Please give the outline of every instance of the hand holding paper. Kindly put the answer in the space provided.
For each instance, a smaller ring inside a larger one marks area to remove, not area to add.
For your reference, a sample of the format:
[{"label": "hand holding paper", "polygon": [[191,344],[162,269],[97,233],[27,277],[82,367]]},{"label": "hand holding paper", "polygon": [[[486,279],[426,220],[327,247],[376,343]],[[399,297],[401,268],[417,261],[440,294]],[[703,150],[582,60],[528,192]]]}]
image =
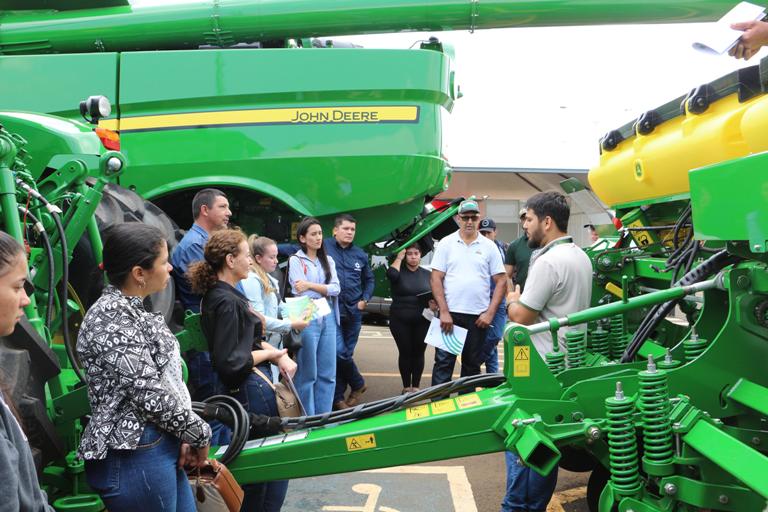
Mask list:
[{"label": "hand holding paper", "polygon": [[[740,2],[715,23],[710,25],[706,33],[704,33],[699,41],[693,43],[693,47],[700,51],[716,55],[721,55],[727,52],[739,58],[748,58],[755,53],[761,44],[765,44],[768,40],[759,44],[752,44],[751,39],[758,39],[750,32],[755,24],[761,24],[760,20],[766,15],[764,7],[747,2]],[[751,52],[754,46],[754,51],[747,56],[743,51],[748,48]]]},{"label": "hand holding paper", "polygon": [[425,339],[425,343],[441,349],[456,355],[461,354],[466,340],[467,333],[467,329],[454,325],[452,332],[448,333],[443,332],[440,319],[436,317],[431,320],[429,328]]}]

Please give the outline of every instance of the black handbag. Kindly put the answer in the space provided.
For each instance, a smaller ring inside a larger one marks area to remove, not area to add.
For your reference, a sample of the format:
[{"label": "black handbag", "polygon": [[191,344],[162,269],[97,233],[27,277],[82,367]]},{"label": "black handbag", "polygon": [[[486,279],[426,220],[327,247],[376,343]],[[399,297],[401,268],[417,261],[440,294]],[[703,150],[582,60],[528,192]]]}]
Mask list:
[{"label": "black handbag", "polygon": [[[294,354],[304,346],[301,337],[301,332],[292,328],[288,333],[281,333],[281,343],[283,347],[289,351],[289,353]],[[275,290],[278,306],[278,318],[282,319],[279,306],[281,302],[281,295],[286,296],[286,294],[290,288],[288,282],[290,256],[284,270],[284,278],[279,290]]]}]

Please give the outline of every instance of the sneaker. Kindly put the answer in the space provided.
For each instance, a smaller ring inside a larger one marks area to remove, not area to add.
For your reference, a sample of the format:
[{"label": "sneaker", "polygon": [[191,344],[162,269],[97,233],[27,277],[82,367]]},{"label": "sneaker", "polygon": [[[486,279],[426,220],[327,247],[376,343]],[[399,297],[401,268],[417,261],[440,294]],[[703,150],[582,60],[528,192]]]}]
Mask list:
[{"label": "sneaker", "polygon": [[352,390],[348,396],[345,401],[348,407],[353,407],[357,405],[360,401],[361,395],[368,389],[364,384],[362,387],[356,390]]},{"label": "sneaker", "polygon": [[350,406],[347,402],[343,400],[339,400],[333,404],[333,410],[336,411],[342,410],[350,408]]}]

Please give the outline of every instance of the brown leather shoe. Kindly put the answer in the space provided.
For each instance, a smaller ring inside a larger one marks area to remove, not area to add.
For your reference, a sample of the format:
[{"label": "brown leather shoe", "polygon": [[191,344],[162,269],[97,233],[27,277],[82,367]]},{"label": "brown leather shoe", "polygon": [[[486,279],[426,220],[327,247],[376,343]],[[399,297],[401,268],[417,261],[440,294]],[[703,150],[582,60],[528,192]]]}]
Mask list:
[{"label": "brown leather shoe", "polygon": [[347,402],[343,400],[339,400],[333,404],[333,410],[336,411],[342,410],[350,408],[350,406]]},{"label": "brown leather shoe", "polygon": [[354,407],[360,402],[360,398],[367,388],[364,384],[362,387],[356,390],[352,390],[348,396],[345,401],[348,407]]}]

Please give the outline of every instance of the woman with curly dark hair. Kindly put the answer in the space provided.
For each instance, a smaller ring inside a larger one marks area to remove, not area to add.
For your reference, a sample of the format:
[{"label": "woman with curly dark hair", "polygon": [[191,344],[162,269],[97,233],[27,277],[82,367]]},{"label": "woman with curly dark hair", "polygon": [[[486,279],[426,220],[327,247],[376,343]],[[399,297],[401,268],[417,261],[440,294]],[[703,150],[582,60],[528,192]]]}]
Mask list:
[{"label": "woman with curly dark hair", "polygon": [[[201,326],[208,343],[214,369],[227,393],[241,401],[249,412],[273,417],[278,416],[275,394],[271,386],[257,374],[256,370],[265,375],[272,375],[271,364],[276,365],[281,372],[291,377],[296,373],[296,364],[287,354],[285,349],[280,350],[261,340],[265,320],[251,308],[248,300],[236,287],[239,282],[247,277],[252,260],[245,235],[240,230],[226,229],[213,232],[204,249],[204,260],[191,265],[187,274],[194,292],[202,295],[201,308]],[[278,512],[282,506],[287,491],[288,481],[275,481],[242,486],[245,494],[242,510],[272,512]]]}]

